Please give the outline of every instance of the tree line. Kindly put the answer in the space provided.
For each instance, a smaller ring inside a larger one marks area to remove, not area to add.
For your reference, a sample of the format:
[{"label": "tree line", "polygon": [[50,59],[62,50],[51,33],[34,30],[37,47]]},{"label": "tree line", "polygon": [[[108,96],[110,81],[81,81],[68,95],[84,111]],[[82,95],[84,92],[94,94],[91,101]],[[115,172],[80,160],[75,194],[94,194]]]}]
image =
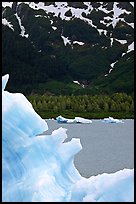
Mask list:
[{"label": "tree line", "polygon": [[51,116],[55,116],[54,117],[58,114],[66,114],[73,113],[80,114],[80,116],[84,116],[89,117],[90,113],[97,113],[97,119],[100,115],[100,113],[123,113],[125,119],[125,115],[130,115],[132,116],[129,116],[133,118],[134,106],[134,96],[126,94],[127,93],[115,93],[111,95],[80,95],[76,96],[74,95],[68,96],[58,95],[60,96],[50,95],[44,95],[32,94],[28,96],[27,97],[33,106],[33,107],[37,113],[43,117]]}]

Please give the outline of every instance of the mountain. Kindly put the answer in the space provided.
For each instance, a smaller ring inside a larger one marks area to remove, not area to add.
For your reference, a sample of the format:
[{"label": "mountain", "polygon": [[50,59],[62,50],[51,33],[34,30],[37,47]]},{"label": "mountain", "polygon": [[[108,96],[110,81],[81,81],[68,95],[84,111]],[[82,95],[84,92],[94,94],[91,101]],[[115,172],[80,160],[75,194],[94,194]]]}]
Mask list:
[{"label": "mountain", "polygon": [[10,76],[8,87],[9,91],[20,91],[27,94],[32,93],[67,94],[107,94],[117,92],[125,92],[131,94],[134,90],[134,2],[2,2],[2,74],[4,75],[8,73]]}]

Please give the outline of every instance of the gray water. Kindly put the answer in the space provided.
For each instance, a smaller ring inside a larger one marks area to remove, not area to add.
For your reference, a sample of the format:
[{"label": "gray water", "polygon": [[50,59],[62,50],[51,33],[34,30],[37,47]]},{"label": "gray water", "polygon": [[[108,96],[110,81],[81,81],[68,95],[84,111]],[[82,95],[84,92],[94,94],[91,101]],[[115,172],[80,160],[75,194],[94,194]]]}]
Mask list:
[{"label": "gray water", "polygon": [[68,138],[64,142],[70,141],[73,138],[80,138],[80,142],[82,146],[82,150],[76,154],[74,160],[75,166],[78,170],[82,176],[87,178],[91,176],[100,174],[105,173],[113,173],[119,170],[126,168],[130,168],[130,169],[134,168],[134,120],[127,119],[122,121],[125,123],[104,123],[99,120],[92,120],[92,124],[60,124],[55,120],[46,120],[49,130],[45,132],[50,135],[52,131],[61,127],[67,128],[67,134]]}]

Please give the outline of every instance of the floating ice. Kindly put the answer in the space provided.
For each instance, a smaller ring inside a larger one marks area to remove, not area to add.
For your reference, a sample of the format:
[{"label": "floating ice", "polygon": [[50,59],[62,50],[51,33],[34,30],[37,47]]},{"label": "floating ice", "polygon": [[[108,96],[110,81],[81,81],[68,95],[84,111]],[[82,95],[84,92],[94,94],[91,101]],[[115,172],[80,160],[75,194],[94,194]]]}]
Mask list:
[{"label": "floating ice", "polygon": [[73,119],[69,119],[65,118],[60,115],[61,116],[59,116],[56,118],[57,122],[62,123],[92,123],[92,121],[91,120],[80,117],[76,117]]},{"label": "floating ice", "polygon": [[93,176],[88,179],[82,177],[75,167],[73,162],[75,154],[81,150],[80,139],[73,139],[69,142],[63,141],[67,138],[66,129],[62,128],[53,131],[51,135],[35,136],[48,129],[47,123],[36,113],[31,105],[24,95],[17,93],[13,94],[4,90],[9,77],[9,75],[5,75],[2,79],[2,202],[63,202],[82,201],[86,202],[91,201],[109,201],[134,202],[134,169],[124,169],[111,174],[102,174],[97,176]]},{"label": "floating ice", "polygon": [[123,121],[118,119],[114,119],[113,117],[108,117],[110,118],[105,118],[101,121],[108,123],[123,123]]}]

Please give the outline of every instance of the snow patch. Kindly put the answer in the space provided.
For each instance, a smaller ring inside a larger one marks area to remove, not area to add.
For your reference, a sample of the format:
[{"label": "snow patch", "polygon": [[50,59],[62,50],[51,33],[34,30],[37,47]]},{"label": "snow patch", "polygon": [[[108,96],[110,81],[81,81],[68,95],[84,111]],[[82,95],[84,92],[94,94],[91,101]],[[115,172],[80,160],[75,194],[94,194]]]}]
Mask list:
[{"label": "snow patch", "polygon": [[2,24],[6,26],[7,26],[14,31],[13,24],[12,26],[11,22],[8,22],[6,18],[3,18],[2,20]]},{"label": "snow patch", "polygon": [[122,44],[126,44],[127,42],[127,40],[121,40],[115,39]]},{"label": "snow patch", "polygon": [[71,40],[68,39],[68,37],[64,37],[62,34],[61,37],[63,40],[65,46],[68,44],[72,45],[71,44]]},{"label": "snow patch", "polygon": [[54,26],[53,27],[52,25],[52,29],[55,30],[58,28]]},{"label": "snow patch", "polygon": [[115,62],[110,64],[113,69],[114,66],[118,61],[119,60],[115,61]]},{"label": "snow patch", "polygon": [[72,81],[75,83],[80,85],[81,84],[77,81]]},{"label": "snow patch", "polygon": [[134,8],[134,2],[130,2],[130,3]]},{"label": "snow patch", "polygon": [[2,7],[5,7],[3,8],[8,7],[12,8],[12,6],[13,2],[2,2]]},{"label": "snow patch", "polygon": [[23,37],[29,38],[28,37],[30,36],[27,34],[25,34],[25,29],[21,22],[21,20],[17,13],[15,15],[19,23],[20,28],[21,30],[21,34],[19,34]]},{"label": "snow patch", "polygon": [[84,42],[74,41],[73,40],[73,44],[84,45],[85,43]]}]

